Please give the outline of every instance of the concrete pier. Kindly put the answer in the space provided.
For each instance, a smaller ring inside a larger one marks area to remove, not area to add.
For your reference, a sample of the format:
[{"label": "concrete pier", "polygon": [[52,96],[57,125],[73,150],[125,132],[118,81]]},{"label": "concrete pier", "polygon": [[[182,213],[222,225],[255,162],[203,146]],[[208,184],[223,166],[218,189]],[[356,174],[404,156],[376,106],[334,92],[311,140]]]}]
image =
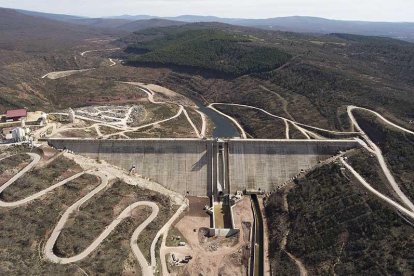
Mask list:
[{"label": "concrete pier", "polygon": [[238,190],[251,189],[260,189],[267,191],[283,183],[303,170],[309,169],[320,161],[334,155],[340,150],[346,150],[360,146],[357,141],[350,140],[253,140],[231,139],[218,142],[213,139],[152,139],[108,140],[58,138],[47,141],[52,146],[59,149],[67,149],[84,156],[98,160],[103,160],[128,171],[135,165],[136,173],[161,184],[167,188],[185,195],[200,196],[210,196],[216,183],[219,152],[218,143],[220,143],[220,163],[226,173],[220,177],[227,192],[234,193]]}]

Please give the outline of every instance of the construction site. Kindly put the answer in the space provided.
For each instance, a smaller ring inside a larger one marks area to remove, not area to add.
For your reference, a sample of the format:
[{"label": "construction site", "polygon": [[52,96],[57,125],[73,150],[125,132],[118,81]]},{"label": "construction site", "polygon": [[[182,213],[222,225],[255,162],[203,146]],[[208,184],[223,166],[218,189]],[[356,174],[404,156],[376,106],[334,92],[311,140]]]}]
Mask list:
[{"label": "construction site", "polygon": [[[46,139],[50,146],[95,160],[102,161],[160,184],[170,190],[185,197],[208,199],[204,206],[192,206],[192,200],[189,200],[189,210],[197,215],[183,218],[186,227],[193,225],[194,234],[205,243],[214,242],[218,256],[223,257],[220,244],[236,243],[243,238],[245,247],[240,256],[260,256],[259,259],[263,259],[264,253],[259,254],[260,250],[264,250],[263,244],[264,226],[258,197],[260,198],[276,189],[300,173],[309,170],[321,162],[342,152],[361,146],[357,141],[349,140],[328,141],[306,140],[291,141],[283,140],[202,139],[145,139],[123,140],[103,140],[63,138]],[[177,252],[170,248],[171,256],[175,256],[173,261],[179,263],[179,256],[187,257],[183,252],[189,253],[198,244],[194,242],[188,247],[183,244]],[[252,267],[251,261],[246,261],[246,272]],[[250,217],[250,219],[241,219],[239,215]],[[184,236],[185,240],[191,240],[189,236]],[[194,218],[204,218],[199,222]],[[254,246],[257,242],[261,246]]]},{"label": "construction site", "polygon": [[[79,262],[95,252],[100,245],[123,220],[140,217],[141,213],[149,217],[132,232],[131,246],[139,265],[139,269],[133,266],[129,269],[147,275],[155,274],[176,275],[200,273],[204,275],[266,275],[270,270],[267,255],[268,238],[266,234],[263,215],[263,198],[304,172],[309,170],[326,160],[354,148],[361,147],[361,141],[353,139],[327,139],[297,125],[298,129],[304,132],[304,139],[247,139],[241,126],[232,118],[220,112],[211,105],[209,115],[200,111],[199,104],[160,86],[129,83],[148,96],[134,105],[104,106],[88,106],[40,116],[42,123],[27,131],[28,137],[7,145],[8,150],[30,141],[29,148],[12,155],[7,149],[3,154],[5,162],[13,156],[27,156],[17,166],[22,169],[2,185],[3,207],[23,206],[33,201],[39,201],[54,190],[87,176],[100,184],[67,208],[52,232],[43,249],[46,258],[53,263],[63,264]],[[118,189],[125,197],[125,199],[108,198],[114,205],[113,219],[98,220],[88,233],[90,246],[76,245],[83,239],[75,226],[84,227],[77,219],[92,215],[93,210],[79,211],[82,205],[94,206],[94,202],[105,195],[105,190]],[[77,169],[59,169],[54,177],[31,188],[33,195],[23,192],[23,198],[14,196],[20,186],[32,185],[22,180],[42,167],[53,165],[59,159],[72,160],[64,162]],[[224,129],[231,125],[237,137],[221,137],[215,124],[220,119]],[[129,185],[141,188],[141,197],[135,196]],[[140,244],[139,235],[151,239],[152,243]],[[155,224],[157,229],[152,235],[146,227]],[[18,118],[19,124],[24,124],[24,118]],[[316,139],[307,139],[309,132]]]},{"label": "construction site", "polygon": [[[236,104],[214,103],[205,106],[159,85],[130,82],[121,84],[136,90],[141,95],[134,104],[118,105],[94,105],[67,109],[49,113],[38,112],[29,116],[23,111],[10,112],[3,123],[22,128],[12,130],[12,138],[4,139],[0,154],[0,207],[1,215],[9,219],[26,217],[32,217],[34,230],[40,219],[45,221],[43,228],[31,234],[16,232],[11,239],[18,239],[17,235],[23,235],[28,241],[27,246],[34,249],[32,259],[43,262],[45,270],[68,274],[68,264],[77,264],[69,272],[88,274],[100,268],[104,274],[119,273],[147,275],[269,275],[271,270],[269,259],[269,240],[264,201],[268,197],[301,176],[324,164],[343,162],[344,167],[349,169],[344,157],[350,151],[363,148],[379,156],[371,142],[354,120],[352,110],[359,107],[348,106],[349,118],[355,125],[356,131],[341,132],[319,128],[275,115],[256,107]],[[278,123],[282,122],[285,139],[249,139],[242,125],[234,118],[219,110],[217,106],[235,106],[252,109],[272,117]],[[54,205],[54,211],[45,209],[48,204]],[[59,79],[60,74],[54,74],[52,80]],[[37,212],[27,207],[37,205]],[[117,260],[113,265],[107,260]]]}]

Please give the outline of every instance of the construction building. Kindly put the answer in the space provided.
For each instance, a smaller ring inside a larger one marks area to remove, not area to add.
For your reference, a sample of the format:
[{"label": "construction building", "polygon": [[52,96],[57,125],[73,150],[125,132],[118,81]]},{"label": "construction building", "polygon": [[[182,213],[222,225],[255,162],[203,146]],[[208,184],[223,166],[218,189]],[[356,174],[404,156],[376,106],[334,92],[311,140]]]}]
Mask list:
[{"label": "construction building", "polygon": [[16,109],[12,110],[8,110],[5,115],[5,121],[10,122],[16,121],[20,121],[27,118],[27,110],[25,109]]}]

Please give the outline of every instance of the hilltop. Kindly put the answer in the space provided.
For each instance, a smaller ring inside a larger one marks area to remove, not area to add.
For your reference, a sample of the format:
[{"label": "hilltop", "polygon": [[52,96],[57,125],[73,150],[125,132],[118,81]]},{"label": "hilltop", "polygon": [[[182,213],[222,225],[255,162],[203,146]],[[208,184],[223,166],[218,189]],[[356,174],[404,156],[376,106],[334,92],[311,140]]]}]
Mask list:
[{"label": "hilltop", "polygon": [[[140,65],[176,66],[189,70],[200,69],[228,75],[240,76],[245,74],[256,73],[273,70],[281,66],[290,60],[292,56],[276,47],[265,46],[257,43],[247,35],[243,35],[224,31],[219,29],[202,29],[194,30],[184,27],[177,29],[153,29],[142,33],[138,33],[136,37],[133,35],[122,41],[128,44],[126,51],[131,54],[127,60],[128,64],[139,66]],[[144,42],[139,41],[139,35],[143,34],[148,35],[152,35],[159,38]]]},{"label": "hilltop", "polygon": [[[323,34],[338,33],[345,33],[370,36],[377,36],[388,37],[407,41],[414,42],[414,22],[378,22],[347,20],[339,20],[308,16],[294,16],[278,17],[257,19],[235,18],[226,18],[214,16],[184,15],[169,17],[162,17],[150,15],[127,15],[113,16],[98,18],[90,18],[82,16],[49,13],[21,10],[15,10],[19,13],[42,18],[57,20],[59,21],[103,28],[116,28],[120,27],[124,30],[132,32],[143,28],[129,29],[126,27],[141,23],[147,20],[156,20],[163,23],[154,24],[153,27],[170,26],[179,25],[175,22],[195,23],[200,22],[215,22],[240,26],[259,28],[269,30],[276,30],[303,33]],[[128,24],[137,21],[131,25]],[[121,27],[125,25],[125,28]]]},{"label": "hilltop", "polygon": [[33,52],[38,51],[49,51],[55,48],[61,48],[67,46],[73,46],[80,41],[95,35],[110,35],[114,32],[88,27],[80,28],[75,24],[48,19],[40,17],[23,14],[14,10],[0,8],[0,48],[12,50],[21,50]]}]

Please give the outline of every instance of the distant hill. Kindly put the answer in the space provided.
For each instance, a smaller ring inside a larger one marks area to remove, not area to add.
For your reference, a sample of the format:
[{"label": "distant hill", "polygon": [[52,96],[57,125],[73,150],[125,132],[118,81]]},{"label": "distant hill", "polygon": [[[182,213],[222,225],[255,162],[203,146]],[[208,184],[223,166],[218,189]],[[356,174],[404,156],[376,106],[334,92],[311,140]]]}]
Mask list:
[{"label": "distant hill", "polygon": [[[208,16],[185,15],[174,17],[166,17],[165,19],[190,23],[199,22],[217,22],[235,25],[285,31],[305,33],[317,33],[321,34],[338,33],[346,33],[373,36],[380,36],[389,37],[414,42],[414,23],[408,22],[401,22],[397,23],[393,22],[379,22],[357,21],[336,20],[314,17],[300,16],[280,17],[264,19],[220,18],[222,17]],[[136,18],[133,16],[124,16],[124,18]],[[139,15],[137,18],[143,17]]]},{"label": "distant hill", "polygon": [[133,32],[142,30],[150,28],[163,27],[176,26],[180,26],[188,23],[164,19],[152,18],[154,19],[146,19],[136,20],[132,21],[128,19],[116,18],[83,18],[79,19],[70,20],[71,23],[83,25],[93,27],[95,28],[112,29],[129,32]]},{"label": "distant hill", "polygon": [[66,22],[58,21],[41,17],[37,17],[21,13],[14,10],[0,8],[0,48],[12,50],[37,51],[51,50],[57,47],[64,47],[75,44],[81,40],[95,35],[110,34],[104,30],[86,26],[81,28],[77,25]]},{"label": "distant hill", "polygon": [[188,23],[184,22],[176,21],[171,20],[154,18],[155,19],[142,20],[138,20],[126,23],[117,27],[118,29],[131,32],[142,30],[150,28],[161,27],[180,26]]},{"label": "distant hill", "polygon": [[[178,26],[186,24],[186,22],[183,22],[153,17],[144,15],[132,16],[119,16],[104,18],[91,18],[68,15],[46,13],[22,10],[13,10],[17,13],[34,17],[53,20],[68,23],[87,26],[95,28],[106,29],[110,29],[122,31],[131,32],[137,31],[149,28],[162,27],[174,26]],[[12,8],[8,10],[13,11]]]},{"label": "distant hill", "polygon": [[173,20],[177,20],[187,22],[218,22],[231,24],[232,23],[242,19],[221,18],[220,17],[212,16],[207,16],[189,15],[180,15],[182,16],[172,17],[166,17],[169,19]]},{"label": "distant hill", "polygon": [[80,25],[90,26],[96,28],[117,28],[125,24],[133,21],[133,19],[115,18],[91,18],[71,15],[57,14],[38,12],[24,10],[16,9],[15,11],[19,13],[35,17],[49,19],[69,23]]},{"label": "distant hill", "polygon": [[76,16],[72,15],[60,14],[47,13],[32,11],[17,9],[14,10],[17,11],[17,12],[28,15],[37,17],[41,17],[54,20],[66,22],[69,22],[73,20],[83,19],[87,17]]},{"label": "distant hill", "polygon": [[131,22],[130,20],[122,19],[101,18],[81,18],[83,19],[78,19],[70,20],[71,23],[84,25],[93,27],[98,28],[110,28],[114,29],[119,28],[124,25]]},{"label": "distant hill", "polygon": [[156,18],[158,18],[157,16],[143,15],[123,15],[119,16],[115,16],[107,17],[104,18],[115,19],[122,19],[131,21],[144,20]]},{"label": "distant hill", "polygon": [[[372,36],[380,36],[394,38],[414,42],[414,23],[404,22],[395,23],[391,22],[379,22],[357,21],[335,20],[315,17],[301,16],[278,17],[265,19],[222,18],[213,16],[183,15],[175,17],[160,17],[148,15],[125,15],[100,18],[87,18],[78,16],[46,13],[21,10],[16,10],[20,13],[33,16],[96,27],[103,28],[118,28],[127,31],[134,31],[143,29],[142,26],[153,27],[172,26],[165,21],[155,21],[158,20],[165,20],[191,23],[200,22],[217,22],[248,27],[295,32],[306,33],[326,34],[333,33],[345,33]],[[142,20],[153,20],[146,23]],[[134,21],[142,21],[135,23],[130,23]],[[135,25],[138,29],[133,29]],[[124,28],[121,26],[127,24]]]},{"label": "distant hill", "polygon": [[323,19],[325,18],[293,16],[295,17],[286,17],[266,19],[250,20],[239,20],[233,23],[239,25],[264,28],[269,29],[274,29],[286,31],[313,33],[320,33],[324,34],[333,33],[346,33],[373,36],[381,36],[410,41],[414,41],[414,23],[400,23],[378,22],[350,21]]},{"label": "distant hill", "polygon": [[211,16],[205,16],[183,15],[184,16],[172,17],[167,19],[188,22],[218,22],[236,25],[286,31],[308,33],[318,33],[322,34],[337,33],[346,33],[373,36],[381,36],[410,41],[414,42],[414,23],[407,23],[379,22],[357,21],[333,20],[324,18],[300,16],[280,17],[265,19],[251,19],[229,18],[223,18]]}]

